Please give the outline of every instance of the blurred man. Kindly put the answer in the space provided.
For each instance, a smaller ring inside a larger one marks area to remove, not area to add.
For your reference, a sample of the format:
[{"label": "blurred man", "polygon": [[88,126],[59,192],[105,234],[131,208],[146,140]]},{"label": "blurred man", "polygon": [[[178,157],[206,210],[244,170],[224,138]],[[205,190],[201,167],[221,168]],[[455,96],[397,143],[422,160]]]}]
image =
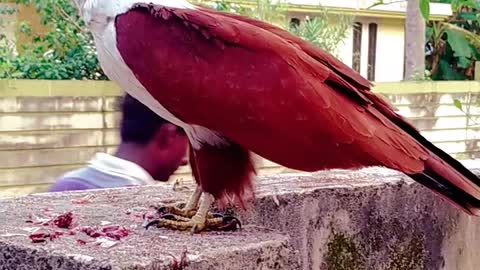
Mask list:
[{"label": "blurred man", "polygon": [[180,165],[187,165],[187,158],[188,138],[182,129],[166,121],[131,96],[126,95],[122,103],[122,118],[120,126],[120,132],[121,142],[114,155],[103,153],[97,153],[95,157],[87,166],[65,174],[50,187],[50,192],[109,188],[126,186],[154,184],[155,180],[160,181],[167,181]]}]

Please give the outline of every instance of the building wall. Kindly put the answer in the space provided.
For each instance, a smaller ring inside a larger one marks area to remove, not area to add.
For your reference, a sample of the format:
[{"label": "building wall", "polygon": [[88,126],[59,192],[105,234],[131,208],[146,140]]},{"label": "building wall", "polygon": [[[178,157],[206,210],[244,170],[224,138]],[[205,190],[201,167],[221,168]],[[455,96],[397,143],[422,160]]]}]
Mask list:
[{"label": "building wall", "polygon": [[[369,34],[369,24],[374,23],[378,24],[377,33],[376,58],[375,65],[375,82],[397,82],[403,80],[404,66],[404,49],[405,45],[404,38],[405,34],[404,27],[404,19],[400,18],[385,18],[363,17],[364,16],[355,18],[355,22],[362,24],[361,60],[361,68],[360,73],[367,79],[368,68]],[[353,28],[348,29],[348,35],[339,45],[337,51],[337,57],[348,66],[352,67],[353,48]],[[288,18],[297,18],[303,21],[306,15],[300,13],[292,13]]]},{"label": "building wall", "polygon": [[404,20],[398,19],[378,19],[378,29],[377,50],[375,82],[389,82],[400,81],[403,79],[404,69],[404,58],[405,54],[404,50],[405,44],[404,38],[405,34],[404,27]]}]

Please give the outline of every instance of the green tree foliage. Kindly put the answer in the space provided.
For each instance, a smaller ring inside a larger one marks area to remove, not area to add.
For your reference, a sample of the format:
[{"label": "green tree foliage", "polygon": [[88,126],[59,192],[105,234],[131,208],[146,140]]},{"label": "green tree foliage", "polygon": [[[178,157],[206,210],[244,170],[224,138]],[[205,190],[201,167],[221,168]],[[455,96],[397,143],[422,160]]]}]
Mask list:
[{"label": "green tree foliage", "polygon": [[427,66],[431,73],[432,79],[437,80],[466,80],[473,79],[474,73],[475,61],[480,61],[480,37],[478,34],[480,30],[480,18],[479,13],[480,7],[480,3],[472,0],[441,0],[437,2],[446,2],[452,4],[453,15],[445,21],[435,22],[429,22],[426,31],[427,47],[431,52],[427,57]]},{"label": "green tree foliage", "polygon": [[205,0],[192,0],[198,4],[203,5],[217,10],[222,11],[233,13],[254,18],[260,20],[269,22],[277,26],[281,27],[285,27],[287,24],[287,18],[286,13],[288,10],[288,5],[281,1],[274,3],[270,0],[258,0],[255,2],[252,1],[253,5],[245,6],[240,5],[236,3],[229,1],[221,0],[217,1]]},{"label": "green tree foliage", "polygon": [[336,55],[337,49],[341,42],[343,42],[347,37],[349,29],[353,23],[353,17],[342,15],[333,15],[329,14],[327,9],[322,9],[322,15],[307,20],[298,26],[292,25],[288,29],[295,34],[321,48],[330,53]]},{"label": "green tree foliage", "polygon": [[[420,0],[419,7],[421,13],[427,22],[426,35],[426,43],[427,48],[426,65],[433,80],[471,80],[474,76],[475,61],[480,61],[480,1],[474,0]],[[451,4],[453,15],[445,21],[429,21],[430,13],[430,3],[444,3]],[[382,0],[378,0],[373,6],[389,4],[390,2]]]},{"label": "green tree foliage", "polygon": [[[429,57],[429,61],[433,79],[440,80],[459,80],[472,79],[474,75],[475,61],[480,61],[480,38],[479,34],[480,30],[480,2],[475,0],[433,0],[431,2],[450,3],[452,8],[453,14],[446,22],[431,22],[426,32],[427,40],[432,49],[432,53]],[[464,109],[460,100],[454,98],[453,105],[466,114],[470,121],[477,125],[479,124],[473,119],[469,115]]]},{"label": "green tree foliage", "polygon": [[[8,77],[12,77],[20,74],[15,74],[16,72],[14,66],[10,60],[14,58],[13,49],[13,44],[8,40],[6,35],[0,32],[0,78]],[[8,22],[2,19],[2,16],[7,15],[11,15],[15,13],[15,8],[9,6],[4,7],[0,7],[0,26],[5,26]]]},{"label": "green tree foliage", "polygon": [[98,63],[96,52],[91,35],[85,28],[82,21],[79,17],[76,9],[70,0],[17,0],[16,3],[33,5],[40,16],[41,22],[48,30],[40,35],[31,32],[31,26],[24,22],[18,24],[19,32],[31,38],[32,42],[12,46],[12,41],[7,40],[5,36],[1,37],[0,52],[0,78],[48,79],[79,79],[102,80],[106,78]]}]

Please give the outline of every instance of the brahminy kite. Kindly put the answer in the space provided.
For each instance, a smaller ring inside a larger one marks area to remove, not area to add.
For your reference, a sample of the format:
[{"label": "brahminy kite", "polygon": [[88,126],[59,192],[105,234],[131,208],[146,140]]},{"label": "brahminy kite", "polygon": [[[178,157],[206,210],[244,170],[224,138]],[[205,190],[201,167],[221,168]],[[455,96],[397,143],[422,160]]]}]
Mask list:
[{"label": "brahminy kite", "polygon": [[176,221],[166,217],[158,221],[159,226],[197,231],[226,222],[208,213],[212,203],[233,199],[239,201],[254,193],[254,177],[256,173],[251,152],[286,167],[304,171],[314,171],[332,169],[357,169],[373,166],[381,166],[400,171],[427,187],[471,215],[480,214],[480,179],[452,157],[427,140],[382,97],[371,92],[372,84],[345,64],[321,49],[283,29],[255,19],[198,6],[183,0],[75,0],[85,22],[93,34],[101,65],[105,73],[123,89],[162,117],[184,129],[190,141],[190,164],[198,187],[184,208],[168,207],[168,213],[176,217]]}]

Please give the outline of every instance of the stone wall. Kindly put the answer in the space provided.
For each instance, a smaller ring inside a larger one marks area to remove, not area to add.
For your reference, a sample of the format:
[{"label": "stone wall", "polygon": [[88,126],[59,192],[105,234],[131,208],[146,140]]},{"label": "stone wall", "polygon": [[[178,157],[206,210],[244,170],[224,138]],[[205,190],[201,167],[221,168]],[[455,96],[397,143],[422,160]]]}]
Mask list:
[{"label": "stone wall", "polygon": [[[0,81],[0,196],[5,196],[43,191],[57,177],[63,173],[83,165],[95,153],[101,151],[112,152],[119,140],[117,130],[119,115],[117,107],[120,93],[114,84],[107,82],[39,81]],[[479,129],[469,125],[480,116],[479,109],[476,105],[480,88],[477,82],[425,83],[387,83],[377,85],[374,90],[385,94],[398,108],[400,113],[410,118],[426,137],[445,150],[458,158],[475,158],[480,155],[479,145]],[[291,171],[270,162],[259,158],[260,174],[269,174]],[[190,171],[188,167],[181,167],[172,179],[190,179]],[[470,118],[452,105],[454,97],[464,102],[465,110],[471,114]]]}]

